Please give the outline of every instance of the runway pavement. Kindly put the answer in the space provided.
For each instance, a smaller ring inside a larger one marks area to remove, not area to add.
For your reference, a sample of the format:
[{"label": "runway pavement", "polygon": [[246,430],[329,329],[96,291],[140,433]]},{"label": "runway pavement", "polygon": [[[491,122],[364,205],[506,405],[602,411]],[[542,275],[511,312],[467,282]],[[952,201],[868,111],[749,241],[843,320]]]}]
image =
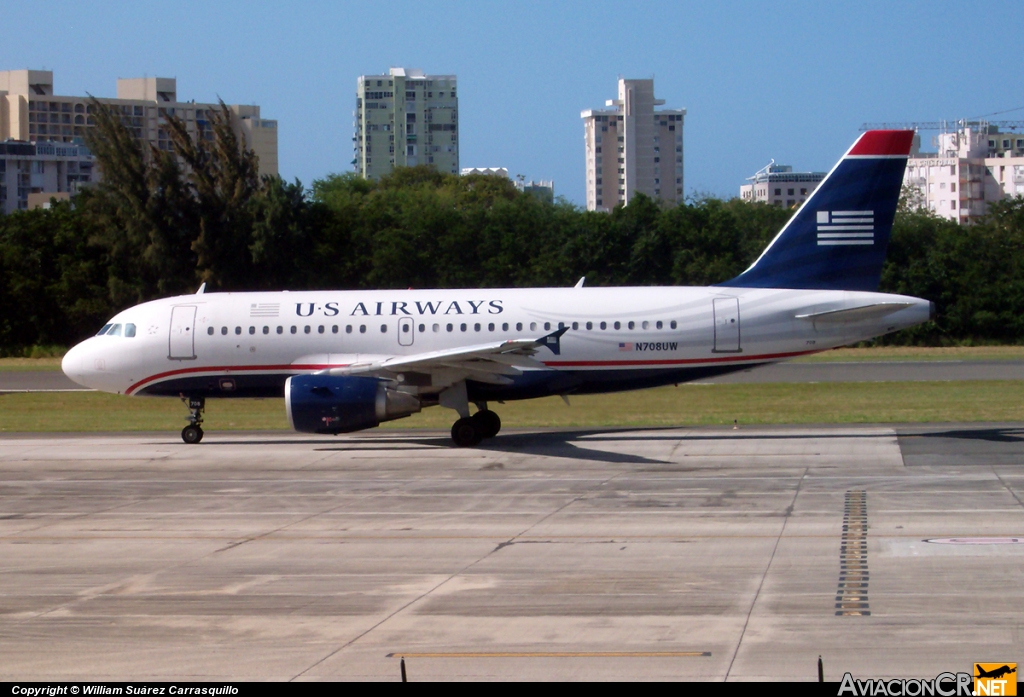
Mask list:
[{"label": "runway pavement", "polygon": [[[710,383],[833,382],[885,381],[984,380],[1024,380],[1024,361],[995,361],[902,361],[880,362],[794,363],[776,363],[705,381]],[[7,392],[82,389],[59,371],[0,371],[0,393]]]},{"label": "runway pavement", "polygon": [[1024,551],[1024,424],[919,426],[505,432],[480,449],[455,449],[441,432],[372,432],[335,438],[210,432],[199,446],[183,445],[176,434],[0,437],[0,680],[271,680],[399,679],[399,656],[405,656],[410,680],[816,679],[816,658],[822,654],[826,677],[934,677],[938,672],[970,670],[974,661],[1021,661]]}]

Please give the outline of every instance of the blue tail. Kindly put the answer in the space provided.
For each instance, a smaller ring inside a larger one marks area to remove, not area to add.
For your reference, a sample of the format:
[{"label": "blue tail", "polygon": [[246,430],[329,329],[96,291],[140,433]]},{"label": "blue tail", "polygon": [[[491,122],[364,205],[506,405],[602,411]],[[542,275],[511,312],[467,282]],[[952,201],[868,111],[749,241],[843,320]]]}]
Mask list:
[{"label": "blue tail", "polygon": [[717,285],[731,287],[877,291],[913,135],[913,131],[867,131],[859,138],[755,262],[736,278]]}]

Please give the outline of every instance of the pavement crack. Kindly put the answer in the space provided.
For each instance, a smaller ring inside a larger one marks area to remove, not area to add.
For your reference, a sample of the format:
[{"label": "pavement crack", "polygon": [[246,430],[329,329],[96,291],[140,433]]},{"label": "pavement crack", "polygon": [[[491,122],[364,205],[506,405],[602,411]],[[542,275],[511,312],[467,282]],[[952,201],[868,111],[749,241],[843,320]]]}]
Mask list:
[{"label": "pavement crack", "polygon": [[620,471],[594,485],[587,491],[575,496],[530,524],[504,542],[499,543],[496,547],[452,573],[430,588],[416,596],[332,651],[328,653],[291,678],[289,682],[295,681],[334,656],[353,645],[372,632],[417,603],[426,598],[456,578],[462,575],[500,550],[514,544],[535,528],[575,503],[598,490],[624,473]]},{"label": "pavement crack", "polygon": [[794,509],[795,503],[801,491],[803,483],[808,476],[809,468],[805,468],[803,474],[798,483],[789,506],[785,509],[783,523],[773,545],[772,552],[763,572],[759,584],[749,608],[735,649],[723,680],[728,681],[750,622],[753,610],[758,601],[766,579],[776,555],[780,543],[785,533],[786,527]]}]

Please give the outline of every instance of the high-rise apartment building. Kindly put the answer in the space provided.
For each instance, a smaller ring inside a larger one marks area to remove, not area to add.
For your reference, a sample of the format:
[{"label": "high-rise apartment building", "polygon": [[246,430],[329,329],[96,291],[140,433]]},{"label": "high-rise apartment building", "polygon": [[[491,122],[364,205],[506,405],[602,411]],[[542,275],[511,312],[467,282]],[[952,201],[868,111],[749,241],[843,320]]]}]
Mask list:
[{"label": "high-rise apartment building", "polygon": [[585,129],[587,210],[608,211],[620,203],[628,204],[635,194],[641,193],[669,204],[679,203],[683,198],[683,128],[685,109],[655,110],[655,106],[664,105],[664,100],[654,99],[653,79],[639,80],[620,79],[618,83],[618,99],[606,101],[606,106],[614,108],[605,110],[586,110],[581,113]]},{"label": "high-rise apartment building", "polygon": [[420,70],[391,68],[386,75],[359,76],[357,83],[353,164],[357,173],[366,178],[375,180],[392,171],[395,167],[429,165],[444,173],[459,174],[459,147],[457,81],[455,75],[426,75]]},{"label": "high-rise apartment building", "polygon": [[[36,143],[49,142],[80,143],[89,129],[95,126],[93,113],[94,107],[87,96],[59,96],[54,94],[52,71],[28,70],[0,71],[0,141],[11,140]],[[219,104],[178,102],[175,78],[154,78],[117,79],[117,98],[96,98],[100,102],[115,108],[138,139],[165,151],[171,147],[169,133],[166,127],[168,116],[173,115],[182,119],[191,135],[207,137],[211,132],[211,112],[220,108]],[[236,134],[259,156],[259,174],[277,175],[278,171],[277,120],[262,119],[259,105],[228,105]]]},{"label": "high-rise apartment building", "polygon": [[1024,133],[1000,132],[996,126],[983,122],[964,122],[959,123],[956,129],[939,134],[935,140],[937,152],[912,152],[905,171],[904,185],[916,193],[917,205],[930,210],[940,216],[966,225],[989,213],[989,204],[1010,197],[1024,195]]}]

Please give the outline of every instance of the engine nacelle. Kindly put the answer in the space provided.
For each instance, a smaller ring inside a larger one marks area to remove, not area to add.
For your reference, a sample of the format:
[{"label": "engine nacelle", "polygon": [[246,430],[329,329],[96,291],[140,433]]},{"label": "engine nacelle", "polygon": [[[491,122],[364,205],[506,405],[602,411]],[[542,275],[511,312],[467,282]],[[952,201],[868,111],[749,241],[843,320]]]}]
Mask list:
[{"label": "engine nacelle", "polygon": [[421,407],[420,401],[416,396],[388,388],[385,382],[374,378],[366,377],[305,374],[291,377],[285,382],[285,402],[288,419],[294,431],[309,433],[344,433],[375,427],[382,422],[404,417],[420,411]]}]

